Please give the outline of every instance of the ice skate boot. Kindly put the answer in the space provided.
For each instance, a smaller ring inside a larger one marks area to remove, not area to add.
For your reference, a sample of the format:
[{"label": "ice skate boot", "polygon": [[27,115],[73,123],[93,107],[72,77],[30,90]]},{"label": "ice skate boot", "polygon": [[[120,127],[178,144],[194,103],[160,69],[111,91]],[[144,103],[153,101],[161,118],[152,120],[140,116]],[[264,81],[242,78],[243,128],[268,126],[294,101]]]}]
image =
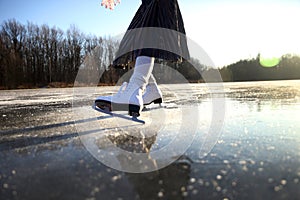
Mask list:
[{"label": "ice skate boot", "polygon": [[148,86],[147,84],[146,89],[144,93],[143,98],[144,106],[146,105],[150,105],[152,103],[157,104],[161,104],[162,102],[162,93],[160,89],[159,89],[155,79],[152,73],[149,79]]},{"label": "ice skate boot", "polygon": [[111,112],[114,111],[128,111],[131,116],[136,115],[134,116],[139,116],[140,110],[142,106],[143,108],[143,102],[142,97],[143,89],[136,84],[134,83],[129,83],[127,84],[122,84],[126,86],[127,87],[123,90],[118,90],[120,91],[116,94],[111,96],[107,96],[99,97],[95,100],[95,105],[100,108]]},{"label": "ice skate boot", "polygon": [[143,56],[139,56],[141,57],[137,57],[134,72],[128,84],[123,84],[118,93],[114,95],[110,96],[102,96],[98,97],[95,101],[95,105],[101,109],[104,109],[110,111],[128,111],[129,115],[136,117],[140,116],[140,112],[143,108],[143,92],[148,82],[151,73],[153,69],[154,62],[154,58]]}]

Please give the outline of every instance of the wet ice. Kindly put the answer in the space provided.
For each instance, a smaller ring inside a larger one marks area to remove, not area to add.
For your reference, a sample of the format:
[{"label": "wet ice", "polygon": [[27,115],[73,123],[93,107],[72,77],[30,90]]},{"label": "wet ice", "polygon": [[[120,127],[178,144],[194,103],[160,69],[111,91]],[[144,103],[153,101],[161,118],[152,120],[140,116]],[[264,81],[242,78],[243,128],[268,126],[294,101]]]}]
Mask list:
[{"label": "wet ice", "polygon": [[[0,189],[3,199],[37,199],[42,197],[46,199],[86,199],[90,198],[101,199],[154,199],[160,197],[174,199],[178,198],[195,199],[206,197],[207,199],[295,199],[300,196],[299,190],[300,170],[300,138],[299,134],[300,128],[299,118],[300,104],[300,81],[276,81],[274,82],[224,83],[224,93],[226,101],[226,114],[222,131],[212,150],[207,152],[205,157],[199,157],[198,153],[211,120],[211,105],[210,98],[221,96],[220,90],[215,90],[219,94],[212,94],[204,84],[190,84],[193,94],[186,94],[190,91],[182,90],[183,85],[165,86],[166,95],[165,100],[181,106],[198,108],[200,121],[195,139],[184,155],[168,166],[155,172],[143,174],[135,174],[119,172],[104,165],[90,155],[81,141],[75,126],[90,121],[104,120],[98,116],[92,116],[88,119],[84,118],[72,119],[72,89],[44,89],[21,91],[1,91],[0,106],[1,125],[0,136]],[[176,127],[164,127],[165,131],[154,140],[150,137],[142,142],[138,137],[127,137],[122,134],[127,128],[108,127],[102,127],[115,143],[126,150],[143,152],[148,144],[155,142],[149,150],[154,151],[164,147],[172,141]],[[87,107],[95,95],[107,92],[107,87],[94,89],[88,94],[82,98],[81,104]],[[92,130],[83,134],[101,143],[101,136]],[[172,95],[172,90],[180,91],[183,95]],[[185,99],[192,96],[197,98]],[[120,122],[122,126],[127,123]]]}]

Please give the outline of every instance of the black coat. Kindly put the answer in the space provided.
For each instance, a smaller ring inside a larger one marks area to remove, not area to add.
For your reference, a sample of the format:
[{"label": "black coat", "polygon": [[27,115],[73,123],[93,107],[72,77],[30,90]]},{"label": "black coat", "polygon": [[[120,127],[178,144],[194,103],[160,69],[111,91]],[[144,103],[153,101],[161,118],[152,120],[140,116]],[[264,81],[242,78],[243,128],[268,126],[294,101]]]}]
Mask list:
[{"label": "black coat", "polygon": [[131,22],[127,31],[121,41],[114,63],[115,66],[121,65],[125,65],[135,60],[137,56],[148,56],[169,61],[173,61],[175,62],[189,59],[189,55],[185,30],[182,17],[177,0],[142,0],[142,3]]}]

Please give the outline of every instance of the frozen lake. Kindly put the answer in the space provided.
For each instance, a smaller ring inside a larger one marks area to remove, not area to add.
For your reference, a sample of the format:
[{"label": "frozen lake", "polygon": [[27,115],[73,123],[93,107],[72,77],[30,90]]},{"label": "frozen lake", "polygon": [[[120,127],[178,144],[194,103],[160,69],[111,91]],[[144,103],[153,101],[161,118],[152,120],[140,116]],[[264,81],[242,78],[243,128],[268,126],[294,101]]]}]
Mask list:
[{"label": "frozen lake", "polygon": [[[168,108],[160,109],[151,108],[140,115],[146,121],[145,125],[110,117],[92,110],[90,106],[97,95],[109,94],[116,91],[116,87],[21,90],[0,91],[0,199],[117,199],[121,200],[144,199],[257,199],[300,199],[300,80],[289,81],[252,82],[215,84],[192,84],[160,85]],[[136,157],[126,152],[134,153],[143,157]],[[146,171],[148,173],[127,173]]]}]

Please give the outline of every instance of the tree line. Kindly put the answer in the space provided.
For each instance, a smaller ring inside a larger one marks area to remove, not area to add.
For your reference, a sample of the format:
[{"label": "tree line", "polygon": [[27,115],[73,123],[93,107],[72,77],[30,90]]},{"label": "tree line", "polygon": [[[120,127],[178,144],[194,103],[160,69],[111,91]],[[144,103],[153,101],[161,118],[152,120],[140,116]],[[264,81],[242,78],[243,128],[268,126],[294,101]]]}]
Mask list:
[{"label": "tree line", "polygon": [[[66,31],[56,27],[50,27],[46,24],[40,26],[29,22],[25,25],[13,19],[2,22],[0,33],[0,88],[4,89],[25,88],[46,87],[50,85],[57,86],[62,86],[73,85],[80,66],[84,65],[88,66],[88,70],[84,70],[87,78],[94,76],[94,72],[103,73],[98,83],[103,84],[115,84],[121,76],[134,67],[134,62],[126,64],[125,68],[113,68],[112,64],[120,42],[110,37],[106,38],[93,35],[86,35],[73,25]],[[204,69],[200,62],[192,59],[193,64],[187,61],[180,63],[162,63],[180,72],[188,80],[197,81],[201,79],[200,73],[192,66],[198,66],[198,68]],[[172,70],[170,73],[166,73],[163,79],[167,82],[172,80]]]},{"label": "tree line", "polygon": [[287,80],[300,79],[300,58],[298,55],[288,54],[281,56],[279,60],[280,60],[278,64],[272,67],[263,67],[260,62],[261,56],[259,53],[256,58],[250,59],[241,60],[237,62],[224,67],[219,70],[221,74],[223,81],[256,81],[279,80]]},{"label": "tree line", "polygon": [[99,37],[92,35],[86,35],[73,25],[65,32],[59,28],[55,27],[50,27],[46,24],[39,26],[30,22],[24,25],[13,19],[2,22],[0,33],[0,85],[2,88],[9,89],[21,87],[41,87],[46,86],[50,83],[57,82],[68,84],[72,84],[76,77],[78,70],[86,55],[96,47],[99,49],[99,61],[97,67],[106,69],[112,61],[117,46],[116,42],[110,38]]},{"label": "tree line", "polygon": [[[50,27],[46,24],[39,26],[28,21],[25,26],[14,19],[10,19],[2,23],[0,31],[0,88],[4,89],[23,88],[45,87],[55,83],[60,83],[65,86],[73,84],[80,67],[86,60],[86,56],[93,55],[93,63],[89,66],[103,73],[99,82],[102,84],[115,84],[122,75],[129,71],[134,65],[128,65],[124,68],[120,69],[111,66],[119,44],[117,41],[110,37],[106,38],[93,35],[86,35],[73,25],[66,31],[56,27]],[[162,63],[174,69],[185,77],[189,82],[203,82],[201,73],[213,73],[220,72],[224,81],[252,81],[267,80],[300,79],[300,57],[293,55],[283,55],[278,65],[272,68],[265,68],[260,65],[260,55],[258,54],[257,58],[245,60],[241,60],[237,62],[219,69],[205,66],[201,64],[201,61],[191,58],[191,60],[180,63]],[[164,81],[169,83],[173,81],[173,76],[174,70],[169,70],[169,74],[162,70],[164,74]]]}]

